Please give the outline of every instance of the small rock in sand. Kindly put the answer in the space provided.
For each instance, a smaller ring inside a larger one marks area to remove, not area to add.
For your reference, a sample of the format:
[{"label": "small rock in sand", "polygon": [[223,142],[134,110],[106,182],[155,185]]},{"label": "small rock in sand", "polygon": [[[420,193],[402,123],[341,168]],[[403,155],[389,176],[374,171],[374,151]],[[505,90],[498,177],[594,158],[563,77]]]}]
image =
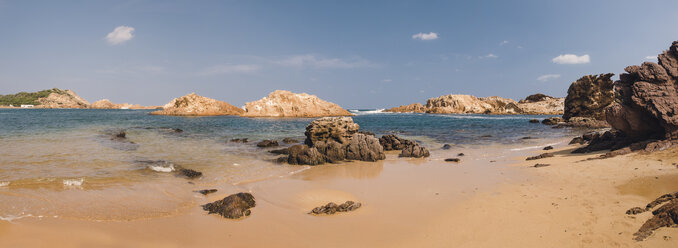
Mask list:
[{"label": "small rock in sand", "polygon": [[246,143],[248,142],[248,138],[235,138],[230,140],[231,142],[240,143]]},{"label": "small rock in sand", "polygon": [[190,179],[196,178],[202,176],[202,172],[200,172],[190,169],[180,168],[178,171],[180,175],[182,175]]},{"label": "small rock in sand", "polygon": [[544,150],[550,150],[555,149],[551,146],[547,146],[542,149]]},{"label": "small rock in sand", "polygon": [[295,139],[291,138],[285,138],[281,141],[287,144],[298,143],[299,143],[299,141]]},{"label": "small rock in sand", "polygon": [[542,164],[538,163],[533,166],[533,167],[537,168],[542,167],[546,167],[551,165],[549,164]]},{"label": "small rock in sand", "polygon": [[555,156],[551,153],[544,153],[539,155],[526,158],[526,160],[533,160],[552,157]]},{"label": "small rock in sand", "polygon": [[465,154],[463,153],[458,153],[457,156],[465,156]]},{"label": "small rock in sand", "polygon": [[456,163],[460,162],[460,159],[459,158],[448,158],[443,161],[448,162],[458,162]]},{"label": "small rock in sand", "polygon": [[444,144],[442,148],[442,149],[446,150],[451,149],[451,145],[449,144]]},{"label": "small rock in sand", "polygon": [[330,215],[339,212],[346,212],[353,211],[361,207],[361,203],[357,202],[350,201],[346,201],[346,202],[340,205],[338,205],[333,202],[331,202],[323,206],[317,207],[312,210],[309,214],[317,215],[324,214]]},{"label": "small rock in sand", "polygon": [[204,195],[205,195],[217,192],[217,189],[203,189],[205,190],[200,190],[196,192],[203,194]]},{"label": "small rock in sand", "polygon": [[234,219],[238,219],[251,214],[251,208],[256,206],[255,198],[249,193],[244,193],[240,193],[234,194],[228,196],[221,200],[206,204],[202,206],[205,211],[208,211],[208,214],[217,213],[225,218]]}]

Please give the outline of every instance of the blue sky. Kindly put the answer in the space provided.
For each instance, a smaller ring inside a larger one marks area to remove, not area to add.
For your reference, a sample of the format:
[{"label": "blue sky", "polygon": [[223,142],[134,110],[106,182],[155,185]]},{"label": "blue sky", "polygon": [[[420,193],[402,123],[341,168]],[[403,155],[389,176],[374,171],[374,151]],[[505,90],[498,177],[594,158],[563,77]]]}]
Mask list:
[{"label": "blue sky", "polygon": [[153,105],[165,104],[173,98],[193,92],[241,106],[246,102],[258,99],[277,89],[314,94],[347,108],[383,108],[424,101],[428,98],[448,94],[495,95],[518,99],[537,92],[564,97],[570,83],[583,75],[612,72],[619,75],[626,66],[649,61],[678,38],[678,1],[664,0],[630,1],[559,1],[537,0],[513,1],[158,1],[0,1],[0,94],[37,90],[56,87],[74,90],[89,101],[107,98],[113,101]]}]

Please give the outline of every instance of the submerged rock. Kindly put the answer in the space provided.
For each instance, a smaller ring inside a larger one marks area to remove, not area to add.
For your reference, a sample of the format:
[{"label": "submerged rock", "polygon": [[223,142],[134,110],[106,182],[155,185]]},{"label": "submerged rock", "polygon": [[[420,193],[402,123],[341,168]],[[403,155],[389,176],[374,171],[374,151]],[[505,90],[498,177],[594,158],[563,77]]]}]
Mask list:
[{"label": "submerged rock", "polygon": [[310,211],[309,214],[318,215],[324,214],[329,215],[334,214],[340,212],[347,212],[356,210],[361,207],[361,203],[357,202],[350,201],[346,201],[346,202],[340,205],[338,205],[333,202],[331,202],[323,206],[317,207]]},{"label": "submerged rock", "polygon": [[453,147],[449,144],[444,144],[442,148],[444,150],[452,149],[450,148]]},{"label": "submerged rock", "polygon": [[541,122],[537,119],[533,119],[529,120],[529,123],[539,123]]},{"label": "submerged rock", "polygon": [[179,175],[186,177],[190,179],[197,178],[202,176],[202,172],[197,171],[190,169],[183,168],[179,168],[177,171],[179,172]]},{"label": "submerged rock", "polygon": [[279,145],[277,141],[275,140],[264,140],[258,143],[257,142],[257,147],[265,148],[268,147],[277,147]]},{"label": "submerged rock", "polygon": [[260,100],[249,102],[245,104],[245,112],[241,116],[254,117],[312,117],[335,116],[351,116],[352,114],[338,105],[321,99],[314,95],[310,95],[305,93],[298,94],[283,90],[276,90]]},{"label": "submerged rock", "polygon": [[295,143],[299,143],[299,141],[295,139],[291,138],[285,138],[281,141],[284,143],[289,144]]},{"label": "submerged rock", "polygon": [[563,118],[559,117],[552,117],[542,120],[542,124],[547,125],[556,125],[564,121]]},{"label": "submerged rock", "polygon": [[553,157],[555,156],[551,153],[543,153],[539,155],[526,158],[526,160],[534,160],[546,158]]},{"label": "submerged rock", "polygon": [[404,147],[399,155],[399,157],[415,157],[413,158],[429,157],[430,155],[429,151],[424,147],[420,146],[417,142],[412,142],[407,144],[405,148]]},{"label": "submerged rock", "polygon": [[256,206],[255,198],[249,193],[237,193],[224,198],[224,199],[203,205],[203,210],[208,211],[208,214],[212,214],[215,213],[225,218],[233,219],[237,219],[248,216],[252,213],[250,209]]},{"label": "submerged rock", "polygon": [[230,142],[241,143],[248,143],[248,138],[233,138],[235,139],[231,139]]}]

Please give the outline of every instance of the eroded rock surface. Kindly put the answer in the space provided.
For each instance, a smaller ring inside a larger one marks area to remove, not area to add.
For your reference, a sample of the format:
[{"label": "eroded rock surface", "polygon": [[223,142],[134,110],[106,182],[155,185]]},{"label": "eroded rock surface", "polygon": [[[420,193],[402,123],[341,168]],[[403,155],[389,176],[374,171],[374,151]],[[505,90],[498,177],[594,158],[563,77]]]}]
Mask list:
[{"label": "eroded rock surface", "polygon": [[321,99],[314,95],[310,95],[305,93],[298,94],[283,90],[276,90],[260,100],[249,102],[245,104],[245,111],[241,116],[254,117],[313,117],[336,116],[351,116],[352,114],[338,105]]},{"label": "eroded rock surface", "polygon": [[644,223],[634,235],[634,239],[638,241],[644,240],[653,234],[655,230],[664,227],[678,227],[678,192],[666,194],[647,204],[645,208],[635,207],[627,210],[626,214],[633,215],[648,211],[657,206],[661,206],[652,212],[653,216]]},{"label": "eroded rock surface", "polygon": [[605,74],[595,75],[588,75],[583,77],[572,83],[568,90],[568,94],[565,100],[565,108],[563,117],[567,122],[573,117],[590,118],[596,120],[605,120],[605,112],[604,110],[614,102],[613,82],[610,78],[615,74],[609,73]]},{"label": "eroded rock surface", "polygon": [[202,206],[205,211],[208,211],[208,214],[212,214],[214,213],[220,215],[225,218],[234,219],[238,219],[247,216],[251,214],[250,208],[256,207],[256,202],[254,197],[249,193],[244,193],[240,193],[234,194],[228,196],[221,200],[206,204]]},{"label": "eroded rock surface", "polygon": [[174,99],[164,106],[162,110],[151,112],[152,115],[190,116],[207,116],[230,115],[239,115],[245,112],[241,109],[225,102],[201,96],[193,93]]},{"label": "eroded rock surface", "polygon": [[408,143],[407,143],[405,147],[404,147],[399,155],[399,157],[415,157],[413,158],[429,157],[430,155],[429,151],[424,147],[420,146],[418,143],[414,142],[410,142]]},{"label": "eroded rock surface", "polygon": [[309,214],[318,215],[324,214],[329,215],[331,215],[340,212],[347,212],[356,210],[361,207],[362,204],[358,202],[348,201],[344,203],[339,205],[335,204],[337,203],[331,202],[323,206],[317,207],[312,210]]}]

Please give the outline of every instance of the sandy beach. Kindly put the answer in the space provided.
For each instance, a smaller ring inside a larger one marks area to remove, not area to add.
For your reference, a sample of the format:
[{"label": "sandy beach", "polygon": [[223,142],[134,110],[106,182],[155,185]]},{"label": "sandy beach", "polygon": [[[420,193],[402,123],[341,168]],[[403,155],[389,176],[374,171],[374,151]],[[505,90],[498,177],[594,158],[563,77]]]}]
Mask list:
[{"label": "sandy beach", "polygon": [[[292,175],[272,180],[210,185],[220,191],[206,197],[195,193],[193,204],[164,216],[125,220],[100,220],[43,216],[0,222],[0,246],[5,247],[164,247],[490,247],[675,247],[678,243],[678,229],[662,228],[646,241],[635,242],[632,235],[651,214],[647,212],[636,216],[626,216],[625,211],[632,207],[643,206],[660,195],[678,190],[677,149],[648,154],[633,154],[606,159],[585,161],[598,154],[575,155],[568,153],[577,146],[567,146],[562,139],[556,147],[556,157],[524,162],[525,155],[539,154],[542,150],[514,151],[512,157],[496,158],[499,147],[464,149],[465,155],[459,164],[441,161],[450,154],[440,151],[427,159],[399,159],[395,153],[389,153],[386,160],[374,163],[350,162],[312,167]],[[257,205],[249,217],[239,220],[230,220],[207,214],[198,206],[237,192],[250,192],[256,197]],[[360,201],[364,206],[356,211],[329,216],[315,216],[306,214],[313,208],[331,201],[342,202],[346,200]],[[199,189],[202,185],[197,181],[195,185],[186,184],[186,188]],[[535,162],[551,164],[547,167],[533,168]],[[12,194],[1,190],[0,194]]]}]

